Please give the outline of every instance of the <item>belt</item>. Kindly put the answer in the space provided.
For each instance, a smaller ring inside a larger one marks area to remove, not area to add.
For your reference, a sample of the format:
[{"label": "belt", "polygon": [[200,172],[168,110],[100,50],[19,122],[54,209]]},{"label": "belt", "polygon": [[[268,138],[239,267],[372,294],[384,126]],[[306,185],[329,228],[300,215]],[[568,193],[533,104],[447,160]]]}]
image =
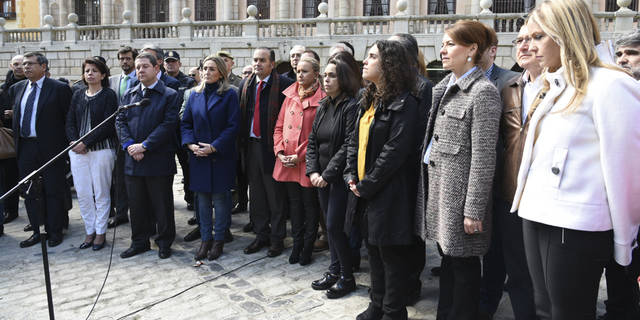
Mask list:
[{"label": "belt", "polygon": [[250,137],[249,136],[248,141],[253,142],[260,142],[261,140],[261,138]]},{"label": "belt", "polygon": [[37,137],[19,137],[20,140],[25,141],[36,141],[37,139]]}]

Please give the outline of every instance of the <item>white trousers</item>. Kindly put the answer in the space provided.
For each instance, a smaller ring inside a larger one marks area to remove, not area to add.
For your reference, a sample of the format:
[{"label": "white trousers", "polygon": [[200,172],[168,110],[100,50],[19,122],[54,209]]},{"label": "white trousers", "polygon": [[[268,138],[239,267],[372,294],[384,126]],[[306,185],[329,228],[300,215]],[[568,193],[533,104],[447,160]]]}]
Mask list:
[{"label": "white trousers", "polygon": [[110,192],[112,173],[115,161],[115,150],[109,149],[102,149],[104,150],[92,151],[85,154],[78,154],[72,151],[69,152],[72,175],[82,218],[85,224],[86,234],[106,234],[107,224],[111,203]]}]

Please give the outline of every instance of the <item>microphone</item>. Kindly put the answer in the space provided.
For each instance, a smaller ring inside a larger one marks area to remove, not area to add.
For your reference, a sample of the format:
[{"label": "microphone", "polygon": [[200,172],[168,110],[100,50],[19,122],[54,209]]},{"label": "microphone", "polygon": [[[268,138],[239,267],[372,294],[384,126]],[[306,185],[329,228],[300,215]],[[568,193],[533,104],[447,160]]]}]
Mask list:
[{"label": "microphone", "polygon": [[143,107],[149,105],[151,102],[149,98],[145,98],[140,101],[135,103],[134,103],[118,107],[120,108],[118,109],[125,110],[135,107]]}]

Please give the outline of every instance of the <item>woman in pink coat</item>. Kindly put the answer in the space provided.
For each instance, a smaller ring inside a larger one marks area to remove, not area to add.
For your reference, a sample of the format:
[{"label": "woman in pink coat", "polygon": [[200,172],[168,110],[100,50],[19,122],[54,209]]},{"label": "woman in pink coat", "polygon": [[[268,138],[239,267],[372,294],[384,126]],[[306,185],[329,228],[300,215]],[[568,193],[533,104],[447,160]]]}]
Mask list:
[{"label": "woman in pink coat", "polygon": [[304,58],[297,64],[297,82],[286,89],[283,93],[286,97],[280,111],[274,132],[274,152],[278,160],[275,164],[273,178],[277,181],[284,183],[290,204],[290,213],[293,241],[293,247],[289,260],[290,264],[299,263],[304,266],[310,263],[317,231],[319,215],[319,205],[316,190],[312,185],[310,179],[305,175],[306,166],[305,162],[308,139],[320,100],[326,96],[320,85],[319,78],[320,65],[317,60],[310,58]]}]

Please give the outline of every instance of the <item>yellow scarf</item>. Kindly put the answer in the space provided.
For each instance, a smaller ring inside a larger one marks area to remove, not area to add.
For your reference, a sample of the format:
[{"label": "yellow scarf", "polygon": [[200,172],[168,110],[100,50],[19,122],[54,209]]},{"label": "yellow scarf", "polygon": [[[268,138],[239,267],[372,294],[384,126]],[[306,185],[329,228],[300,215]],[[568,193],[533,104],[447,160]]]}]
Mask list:
[{"label": "yellow scarf", "polygon": [[366,152],[368,143],[370,126],[374,118],[375,113],[375,109],[372,103],[369,108],[365,112],[361,118],[359,122],[358,153],[358,167],[357,165],[358,172],[358,176],[359,180],[363,180],[365,173],[365,166]]}]

